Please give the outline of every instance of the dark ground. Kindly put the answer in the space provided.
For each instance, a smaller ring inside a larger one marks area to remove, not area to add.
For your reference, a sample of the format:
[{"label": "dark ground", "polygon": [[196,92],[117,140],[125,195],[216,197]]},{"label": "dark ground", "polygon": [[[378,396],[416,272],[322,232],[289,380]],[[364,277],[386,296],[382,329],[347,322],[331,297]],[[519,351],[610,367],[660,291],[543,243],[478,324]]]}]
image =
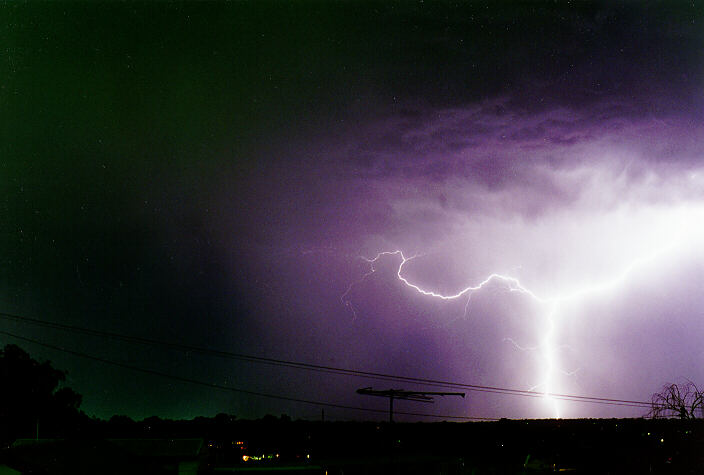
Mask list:
[{"label": "dark ground", "polygon": [[[211,419],[197,418],[191,421],[170,421],[151,418],[138,423],[126,418],[114,418],[109,422],[93,420],[70,437],[54,444],[54,448],[17,447],[4,450],[3,460],[11,466],[24,459],[40,460],[48,451],[55,455],[44,456],[46,468],[24,473],[69,473],[72,466],[74,473],[90,473],[96,466],[85,459],[92,453],[99,453],[103,464],[110,460],[112,452],[120,463],[106,463],[119,473],[127,467],[141,466],[145,470],[130,468],[131,473],[196,473],[178,471],[178,464],[159,465],[158,457],[144,457],[158,445],[149,445],[153,439],[168,441],[174,453],[165,454],[176,460],[174,440],[202,440],[197,473],[252,473],[379,474],[383,473],[440,474],[505,474],[562,472],[612,474],[633,473],[702,473],[704,469],[704,421],[631,419],[533,420],[503,420],[496,422],[450,423],[400,423],[291,421],[286,415],[279,418],[269,416],[257,421],[238,420],[223,414]],[[117,450],[113,441],[141,440],[130,445],[150,447],[146,453],[126,455],[124,441]],[[72,451],[83,464],[71,460]]]}]

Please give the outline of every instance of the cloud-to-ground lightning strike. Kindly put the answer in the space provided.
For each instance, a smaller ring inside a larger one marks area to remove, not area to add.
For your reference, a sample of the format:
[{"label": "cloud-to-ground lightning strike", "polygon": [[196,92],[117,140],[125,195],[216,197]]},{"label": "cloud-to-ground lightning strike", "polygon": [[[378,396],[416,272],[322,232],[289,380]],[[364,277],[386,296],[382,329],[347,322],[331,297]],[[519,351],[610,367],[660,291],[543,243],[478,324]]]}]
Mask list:
[{"label": "cloud-to-ground lightning strike", "polygon": [[[359,284],[376,272],[376,263],[384,257],[397,256],[400,260],[396,272],[397,278],[405,285],[420,294],[433,298],[444,300],[455,300],[466,296],[465,315],[472,295],[492,282],[497,281],[506,285],[509,291],[522,293],[537,302],[548,306],[546,313],[546,328],[542,331],[543,337],[538,346],[533,348],[523,348],[511,339],[507,339],[517,348],[524,351],[539,350],[545,363],[542,381],[531,388],[532,390],[542,387],[546,400],[552,406],[554,417],[561,417],[558,401],[552,396],[558,392],[554,386],[555,375],[558,370],[557,351],[559,346],[555,341],[557,322],[561,303],[578,299],[594,294],[611,290],[626,282],[635,271],[643,268],[656,259],[682,245],[683,241],[678,236],[666,245],[649,254],[634,259],[626,266],[609,278],[551,296],[541,296],[525,286],[516,277],[495,273],[491,274],[477,284],[468,286],[453,294],[443,294],[423,287],[410,281],[404,274],[404,268],[408,263],[417,258],[419,254],[408,257],[400,250],[386,251],[380,252],[372,258],[362,257],[370,265],[370,269],[361,278],[349,285],[347,289],[341,297],[343,304],[350,308],[355,318],[357,314],[349,297],[350,292]],[[564,372],[571,375],[577,371]]]}]

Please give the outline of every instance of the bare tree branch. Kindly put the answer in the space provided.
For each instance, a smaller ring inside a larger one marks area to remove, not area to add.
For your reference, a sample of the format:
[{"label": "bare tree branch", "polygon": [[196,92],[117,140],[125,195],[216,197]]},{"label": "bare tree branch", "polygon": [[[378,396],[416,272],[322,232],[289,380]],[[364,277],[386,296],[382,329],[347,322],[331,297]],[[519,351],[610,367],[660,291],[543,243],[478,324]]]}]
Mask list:
[{"label": "bare tree branch", "polygon": [[701,415],[704,408],[704,394],[690,379],[683,383],[673,383],[664,385],[661,391],[652,395],[650,416],[654,418],[665,417],[678,417],[681,419],[694,419]]}]

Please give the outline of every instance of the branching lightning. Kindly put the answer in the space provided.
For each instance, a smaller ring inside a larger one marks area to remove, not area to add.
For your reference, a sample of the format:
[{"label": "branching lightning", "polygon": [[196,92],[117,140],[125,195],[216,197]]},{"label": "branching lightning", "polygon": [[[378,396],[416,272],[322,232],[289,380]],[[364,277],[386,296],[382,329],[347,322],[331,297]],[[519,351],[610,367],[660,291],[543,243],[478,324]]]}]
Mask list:
[{"label": "branching lightning", "polygon": [[395,256],[400,260],[395,275],[407,287],[420,294],[431,298],[445,300],[456,300],[464,297],[468,300],[465,306],[465,316],[472,296],[492,282],[503,284],[507,290],[522,294],[540,304],[545,306],[545,328],[541,331],[542,337],[538,346],[531,348],[523,347],[510,338],[504,339],[523,351],[539,351],[543,364],[542,381],[531,389],[541,388],[556,417],[561,417],[557,399],[552,396],[558,392],[555,386],[555,376],[559,372],[573,376],[577,371],[567,372],[559,368],[557,351],[560,347],[555,340],[559,317],[562,304],[616,289],[632,278],[634,274],[641,271],[666,254],[683,245],[683,240],[679,238],[687,233],[679,232],[663,246],[648,254],[635,258],[627,265],[607,278],[552,295],[539,295],[525,285],[516,277],[497,273],[492,273],[478,283],[466,287],[453,294],[444,294],[412,282],[404,273],[406,266],[420,255],[407,257],[402,250],[382,251],[372,258],[362,257],[369,265],[369,270],[358,280],[350,285],[341,297],[341,301],[351,310],[356,319],[357,313],[350,299],[350,294],[355,287],[376,272],[376,265],[381,258]]}]

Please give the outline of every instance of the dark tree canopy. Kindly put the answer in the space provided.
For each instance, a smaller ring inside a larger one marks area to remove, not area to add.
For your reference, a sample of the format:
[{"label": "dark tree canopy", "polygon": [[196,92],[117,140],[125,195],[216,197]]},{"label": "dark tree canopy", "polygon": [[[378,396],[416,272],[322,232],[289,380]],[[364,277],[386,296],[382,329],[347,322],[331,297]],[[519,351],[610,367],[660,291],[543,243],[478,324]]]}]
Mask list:
[{"label": "dark tree canopy", "polygon": [[61,387],[61,383],[65,381],[66,372],[54,368],[49,361],[40,363],[16,345],[8,344],[0,352],[0,379],[2,386],[0,393],[0,425],[3,431],[2,438],[26,437],[33,433],[33,429],[38,422],[46,423],[50,427],[77,414],[81,401],[81,396],[69,388]]}]

